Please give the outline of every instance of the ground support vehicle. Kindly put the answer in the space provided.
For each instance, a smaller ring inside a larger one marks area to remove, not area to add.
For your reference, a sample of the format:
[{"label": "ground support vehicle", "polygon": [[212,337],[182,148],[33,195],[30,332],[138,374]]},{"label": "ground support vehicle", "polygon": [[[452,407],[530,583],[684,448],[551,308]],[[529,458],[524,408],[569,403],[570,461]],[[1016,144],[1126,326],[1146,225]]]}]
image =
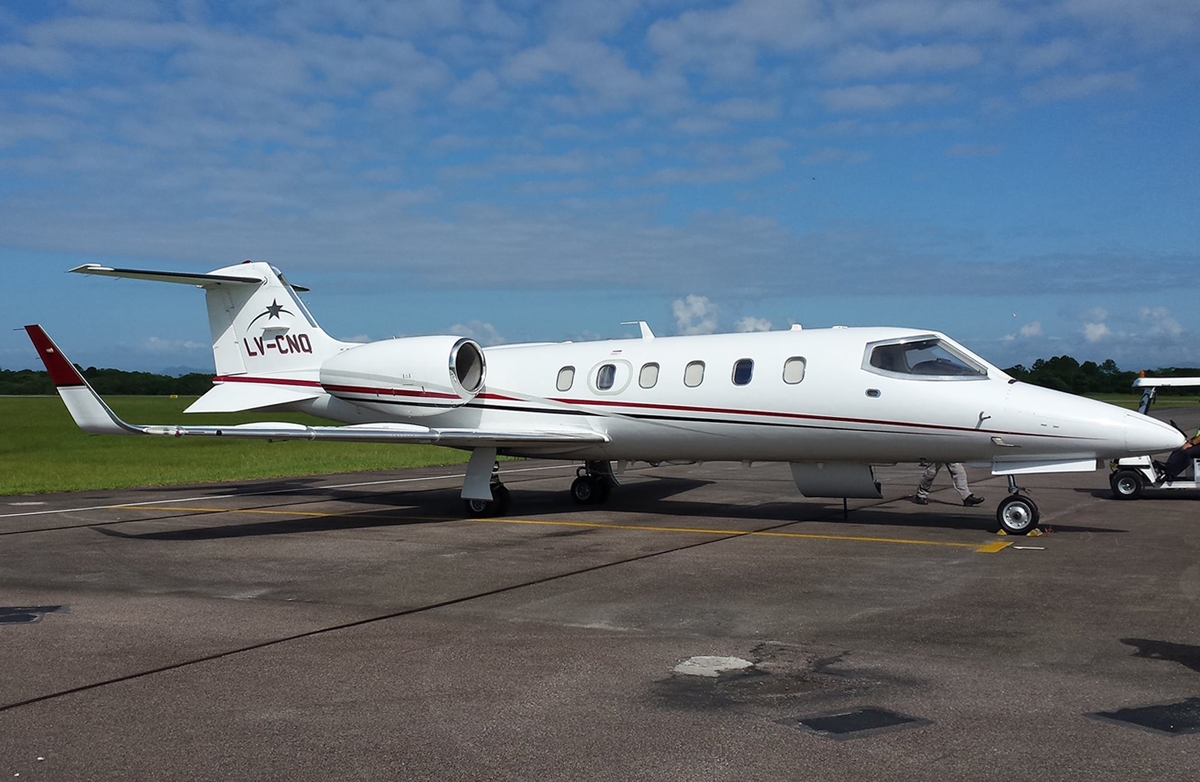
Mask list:
[{"label": "ground support vehicle", "polygon": [[[1110,462],[1110,485],[1114,498],[1124,500],[1134,500],[1142,497],[1144,492],[1200,490],[1200,459],[1192,459],[1184,470],[1172,480],[1168,480],[1164,463],[1148,455],[1117,459]],[[1156,398],[1158,387],[1200,387],[1200,377],[1151,378],[1138,377],[1133,385],[1144,389],[1138,412],[1146,414]]]}]

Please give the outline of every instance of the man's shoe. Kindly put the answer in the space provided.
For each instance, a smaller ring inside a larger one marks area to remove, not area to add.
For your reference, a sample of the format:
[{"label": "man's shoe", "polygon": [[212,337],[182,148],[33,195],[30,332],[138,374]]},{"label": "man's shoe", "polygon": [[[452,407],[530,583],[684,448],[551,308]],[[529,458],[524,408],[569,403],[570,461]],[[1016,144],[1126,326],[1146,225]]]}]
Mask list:
[{"label": "man's shoe", "polygon": [[971,494],[963,500],[963,504],[968,507],[976,506],[985,502],[984,498]]},{"label": "man's shoe", "polygon": [[913,503],[921,505],[927,505],[929,501],[926,497],[919,495],[915,495],[913,498]]}]

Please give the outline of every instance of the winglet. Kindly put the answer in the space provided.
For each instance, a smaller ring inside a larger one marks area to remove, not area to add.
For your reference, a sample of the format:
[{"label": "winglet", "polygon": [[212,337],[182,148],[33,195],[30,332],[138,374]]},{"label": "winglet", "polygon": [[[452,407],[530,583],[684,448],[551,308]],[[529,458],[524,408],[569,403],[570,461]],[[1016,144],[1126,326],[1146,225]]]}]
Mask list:
[{"label": "winglet", "polygon": [[85,432],[100,434],[140,434],[142,430],[125,423],[109,408],[90,386],[80,372],[61,351],[40,325],[33,324],[25,327],[58,392],[76,423]]},{"label": "winglet", "polygon": [[57,388],[80,386],[86,385],[86,381],[77,369],[61,352],[52,340],[40,325],[35,324],[26,326],[25,328],[49,374],[52,381]]}]

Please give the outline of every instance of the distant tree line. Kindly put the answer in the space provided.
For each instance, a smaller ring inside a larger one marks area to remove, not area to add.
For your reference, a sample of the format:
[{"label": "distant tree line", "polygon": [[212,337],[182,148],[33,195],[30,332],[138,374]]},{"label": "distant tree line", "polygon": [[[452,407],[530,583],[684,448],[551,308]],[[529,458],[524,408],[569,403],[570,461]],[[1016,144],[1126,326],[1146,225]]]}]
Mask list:
[{"label": "distant tree line", "polygon": [[[1099,364],[1091,361],[1080,363],[1074,358],[1065,355],[1035,361],[1029,369],[1019,364],[1004,370],[1011,376],[1021,381],[1057,390],[1078,394],[1121,393],[1133,395],[1141,394],[1131,386],[1137,376],[1136,372],[1120,370],[1113,360],[1109,359]],[[1184,367],[1168,367],[1147,371],[1148,375],[1155,377],[1190,376],[1200,376],[1200,368]],[[1160,394],[1196,395],[1195,388],[1162,388]]]},{"label": "distant tree line", "polygon": [[[212,375],[207,373],[189,373],[178,377],[144,372],[132,372],[115,369],[90,367],[85,369],[76,365],[95,390],[102,395],[201,395],[212,387]],[[0,369],[0,395],[51,395],[56,392],[46,371],[22,370],[15,371]]]},{"label": "distant tree line", "polygon": [[[1077,394],[1112,393],[1138,394],[1132,386],[1136,372],[1121,371],[1111,358],[1099,364],[1091,361],[1080,363],[1074,358],[1065,355],[1035,361],[1029,368],[1019,364],[1004,370],[1016,379],[1036,385]],[[130,372],[116,369],[90,367],[79,370],[99,394],[132,395],[201,395],[211,388],[212,375],[205,373],[189,373],[178,377],[144,372]],[[0,395],[50,395],[56,393],[46,371],[0,369]],[[1200,376],[1200,368],[1184,367],[1166,367],[1147,372],[1153,377]],[[1196,390],[1185,388],[1177,389],[1163,388],[1161,394],[1195,395]]]}]

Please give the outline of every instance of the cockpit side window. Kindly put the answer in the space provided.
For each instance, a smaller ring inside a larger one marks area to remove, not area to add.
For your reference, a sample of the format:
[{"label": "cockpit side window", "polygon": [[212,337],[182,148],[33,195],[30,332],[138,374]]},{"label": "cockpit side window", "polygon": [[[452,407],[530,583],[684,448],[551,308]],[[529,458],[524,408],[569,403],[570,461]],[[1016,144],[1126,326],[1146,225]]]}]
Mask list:
[{"label": "cockpit side window", "polygon": [[868,344],[863,368],[878,374],[918,379],[957,380],[983,379],[987,377],[987,369],[975,360],[944,340],[936,337],[929,337]]}]

